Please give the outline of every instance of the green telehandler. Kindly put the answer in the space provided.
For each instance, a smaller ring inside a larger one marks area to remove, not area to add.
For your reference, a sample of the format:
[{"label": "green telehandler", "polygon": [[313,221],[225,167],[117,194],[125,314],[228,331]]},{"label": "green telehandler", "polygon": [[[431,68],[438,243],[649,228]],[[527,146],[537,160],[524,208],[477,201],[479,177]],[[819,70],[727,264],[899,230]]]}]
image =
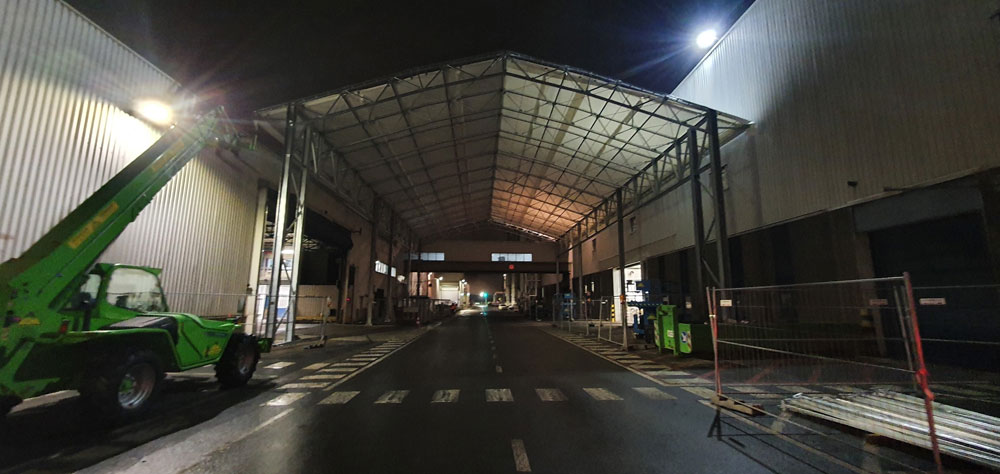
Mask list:
[{"label": "green telehandler", "polygon": [[241,325],[228,321],[207,320],[191,314],[169,312],[159,279],[160,270],[141,266],[95,263],[104,250],[115,240],[171,178],[206,146],[228,146],[231,128],[220,108],[186,124],[176,124],[150,147],[45,234],[19,257],[0,264],[0,417],[24,399],[63,390],[79,390],[81,399],[101,415],[112,419],[140,414],[156,395],[166,372],[183,371],[214,364],[217,377],[223,388],[242,386],[252,377],[261,353],[270,350],[271,340],[243,333]]}]

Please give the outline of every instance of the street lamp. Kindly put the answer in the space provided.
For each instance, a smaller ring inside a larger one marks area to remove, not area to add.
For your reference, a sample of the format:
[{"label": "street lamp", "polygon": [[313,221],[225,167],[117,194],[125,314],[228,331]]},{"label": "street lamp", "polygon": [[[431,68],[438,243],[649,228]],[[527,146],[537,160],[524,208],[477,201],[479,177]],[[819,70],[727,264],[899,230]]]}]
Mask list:
[{"label": "street lamp", "polygon": [[173,119],[173,113],[170,106],[162,102],[155,100],[141,100],[135,103],[135,111],[144,119],[156,125],[163,126],[169,125]]},{"label": "street lamp", "polygon": [[703,49],[707,49],[715,43],[718,38],[716,31],[713,29],[709,29],[704,31],[697,35],[696,39],[696,43],[699,48]]}]

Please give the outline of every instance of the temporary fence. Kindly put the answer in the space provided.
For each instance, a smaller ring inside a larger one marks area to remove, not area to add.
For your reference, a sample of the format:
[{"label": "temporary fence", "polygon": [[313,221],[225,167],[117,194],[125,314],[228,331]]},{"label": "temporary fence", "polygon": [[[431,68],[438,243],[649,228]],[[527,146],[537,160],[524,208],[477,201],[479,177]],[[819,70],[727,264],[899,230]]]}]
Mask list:
[{"label": "temporary fence", "polygon": [[628,341],[631,337],[631,325],[624,329],[621,322],[621,316],[616,317],[615,308],[617,299],[612,297],[572,298],[558,297],[553,300],[553,306],[559,310],[553,312],[553,325],[567,331],[620,345]]},{"label": "temporary fence", "polygon": [[[934,417],[933,402],[909,277],[900,277],[776,286],[709,289],[708,296],[715,352],[716,403],[758,413],[780,415],[782,408],[819,417],[816,408],[821,406],[826,417],[861,430],[874,421],[862,414],[877,414],[876,423],[899,425],[899,430],[878,433],[903,441],[921,440],[917,445],[932,449],[935,466],[941,467],[939,444]],[[859,395],[877,389],[908,399],[904,410],[898,398],[871,396],[864,398],[864,409],[857,409]],[[812,429],[817,434],[826,434],[829,439],[837,440],[835,433]],[[919,410],[915,410],[912,400],[919,400]],[[895,459],[907,469],[916,468]]]},{"label": "temporary fence", "polygon": [[[914,300],[916,304],[925,356],[936,382],[982,380],[984,372],[994,375],[994,384],[1000,376],[997,370],[1000,365],[1000,285],[991,284],[987,285],[914,286]],[[937,371],[934,367],[943,367]]]}]

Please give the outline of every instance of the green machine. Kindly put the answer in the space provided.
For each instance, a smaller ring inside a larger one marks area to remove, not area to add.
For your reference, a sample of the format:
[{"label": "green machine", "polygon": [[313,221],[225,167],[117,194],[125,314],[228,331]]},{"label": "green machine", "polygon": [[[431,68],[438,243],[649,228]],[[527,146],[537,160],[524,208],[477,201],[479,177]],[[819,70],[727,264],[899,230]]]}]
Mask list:
[{"label": "green machine", "polygon": [[647,317],[652,320],[655,333],[655,342],[660,352],[671,351],[676,355],[683,354],[712,352],[710,327],[708,325],[688,322],[678,322],[683,318],[676,315],[676,305],[663,304],[658,307],[655,314]]},{"label": "green machine", "polygon": [[175,126],[44,235],[19,257],[0,263],[0,416],[25,399],[62,390],[76,390],[95,413],[112,418],[134,415],[144,410],[157,393],[165,372],[184,371],[213,364],[222,387],[242,386],[253,376],[261,352],[269,350],[271,341],[242,333],[242,327],[234,322],[206,320],[191,314],[170,312],[159,281],[160,270],[146,267],[95,263],[104,250],[115,240],[177,172],[206,146],[226,145],[221,132],[228,132],[224,113],[219,108],[190,123]]}]

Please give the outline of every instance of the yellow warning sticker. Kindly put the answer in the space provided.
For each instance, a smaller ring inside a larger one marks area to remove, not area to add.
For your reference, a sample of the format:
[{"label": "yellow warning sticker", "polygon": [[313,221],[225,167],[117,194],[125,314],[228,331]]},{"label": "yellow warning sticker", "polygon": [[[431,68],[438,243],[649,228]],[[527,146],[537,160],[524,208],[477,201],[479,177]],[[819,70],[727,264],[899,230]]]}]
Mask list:
[{"label": "yellow warning sticker", "polygon": [[117,202],[112,201],[72,237],[66,244],[71,248],[76,249],[90,237],[94,233],[98,226],[108,220],[119,208]]}]

